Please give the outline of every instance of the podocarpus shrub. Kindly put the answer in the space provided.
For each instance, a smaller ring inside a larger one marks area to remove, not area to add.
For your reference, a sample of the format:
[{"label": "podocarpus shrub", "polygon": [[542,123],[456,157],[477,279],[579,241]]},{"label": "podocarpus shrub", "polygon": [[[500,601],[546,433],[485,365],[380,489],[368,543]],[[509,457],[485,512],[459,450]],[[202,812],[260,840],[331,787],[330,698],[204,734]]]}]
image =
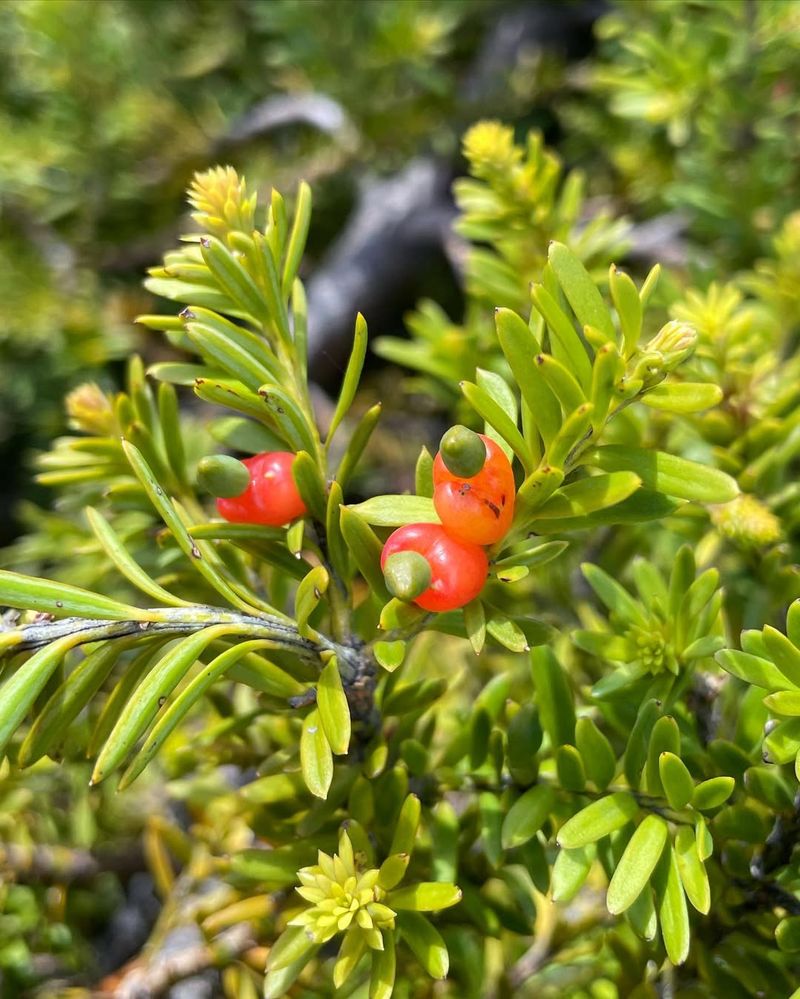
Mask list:
[{"label": "podocarpus shrub", "polygon": [[[91,758],[93,796],[111,783],[155,812],[144,837],[149,863],[166,902],[158,931],[190,920],[200,928],[205,965],[221,966],[226,994],[303,995],[397,995],[435,993],[480,996],[496,992],[545,995],[788,995],[800,968],[800,875],[793,854],[797,823],[793,766],[800,748],[800,602],[789,607],[785,634],[770,623],[737,639],[712,553],[737,581],[754,576],[753,554],[791,537],[795,522],[780,477],[795,452],[797,390],[742,412],[696,313],[657,297],[658,266],[637,282],[619,269],[590,274],[568,244],[555,240],[524,256],[496,221],[545,166],[535,142],[525,156],[489,125],[472,189],[463,188],[474,236],[488,242],[471,261],[482,363],[454,384],[436,335],[441,317],[417,324],[413,366],[446,387],[462,419],[496,443],[515,470],[514,516],[505,534],[482,549],[489,572],[477,597],[437,614],[417,605],[452,556],[423,554],[381,571],[382,546],[390,533],[416,523],[426,538],[439,531],[432,452],[421,446],[414,493],[347,501],[381,408],[352,413],[369,339],[365,320],[356,316],[352,351],[333,416],[320,427],[307,383],[305,294],[297,272],[310,222],[311,192],[302,185],[291,210],[274,192],[261,226],[255,198],[229,167],[197,176],[190,193],[198,229],[151,274],[149,286],[181,311],[140,318],[195,360],[130,366],[127,390],[110,398],[91,385],[70,396],[70,415],[78,435],[60,440],[42,462],[45,481],[61,490],[74,551],[52,554],[60,577],[76,562],[83,585],[2,571],[0,602],[11,609],[0,642],[5,661],[0,707],[3,782],[18,782],[26,767],[50,775],[53,760]],[[221,455],[281,453],[295,456],[272,470],[297,501],[279,527],[263,479],[239,506],[254,466]],[[766,471],[733,440],[727,470],[752,469],[746,498],[731,475],[713,466],[714,427],[741,417]],[[486,292],[495,274],[535,280],[527,303],[496,309],[491,341],[486,335]],[[191,390],[214,412],[201,430],[181,417],[178,393]],[[163,795],[186,802],[193,826],[164,818]],[[745,353],[740,391],[764,392],[759,371]],[[516,191],[486,160],[510,157]],[[773,584],[764,617],[774,620],[786,593]],[[769,555],[785,569],[790,548]]]}]

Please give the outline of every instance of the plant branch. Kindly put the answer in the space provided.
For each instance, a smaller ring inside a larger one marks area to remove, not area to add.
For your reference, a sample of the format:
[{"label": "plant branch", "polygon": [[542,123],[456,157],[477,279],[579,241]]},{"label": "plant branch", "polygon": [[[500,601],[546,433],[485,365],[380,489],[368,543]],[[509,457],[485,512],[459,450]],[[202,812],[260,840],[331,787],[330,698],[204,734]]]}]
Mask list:
[{"label": "plant branch", "polygon": [[141,636],[190,634],[216,625],[231,625],[242,637],[266,639],[273,642],[275,648],[294,653],[304,660],[318,666],[320,653],[327,651],[334,652],[339,660],[344,682],[352,677],[360,658],[353,649],[342,646],[320,635],[314,640],[301,636],[294,625],[267,615],[250,615],[213,607],[157,608],[142,611],[143,620],[112,620],[72,617],[57,620],[37,621],[14,629],[3,634],[5,650],[11,654],[38,650],[63,637],[75,636],[77,645],[122,638]]}]

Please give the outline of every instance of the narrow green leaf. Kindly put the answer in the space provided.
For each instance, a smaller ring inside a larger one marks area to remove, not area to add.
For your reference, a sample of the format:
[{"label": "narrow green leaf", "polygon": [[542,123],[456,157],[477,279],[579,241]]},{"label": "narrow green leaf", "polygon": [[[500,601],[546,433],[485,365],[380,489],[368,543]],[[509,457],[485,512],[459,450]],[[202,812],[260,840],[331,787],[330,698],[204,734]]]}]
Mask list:
[{"label": "narrow green leaf", "polygon": [[21,665],[16,670],[0,687],[0,756],[27,714],[36,699],[43,690],[66,655],[78,642],[78,638],[72,634],[54,641],[37,652]]},{"label": "narrow green leaf", "polygon": [[333,971],[333,985],[338,990],[343,986],[357,966],[367,947],[366,936],[356,924],[352,924],[350,928],[346,933],[338,954]]},{"label": "narrow green leaf", "polygon": [[796,916],[788,916],[780,920],[775,930],[775,938],[779,948],[782,952],[795,954],[794,953],[800,952],[800,917]]},{"label": "narrow green leaf", "polygon": [[641,397],[641,401],[652,409],[679,414],[700,412],[717,405],[722,400],[723,392],[719,386],[709,383],[685,383],[663,382],[646,391]]},{"label": "narrow green leaf", "polygon": [[580,568],[586,580],[602,602],[612,612],[628,623],[647,629],[648,623],[643,610],[626,589],[599,567],[588,563],[583,563]]},{"label": "narrow green leaf", "polygon": [[596,857],[596,848],[593,842],[585,846],[570,850],[564,849],[560,850],[553,865],[551,884],[553,902],[567,903],[573,899],[586,881],[592,865]]},{"label": "narrow green leaf", "polygon": [[266,411],[262,399],[239,381],[235,379],[208,374],[197,378],[194,384],[194,392],[202,401],[231,409],[266,423],[279,435],[285,447],[288,442],[281,429],[275,423],[270,413]]},{"label": "narrow green leaf", "polygon": [[423,444],[415,468],[415,491],[417,495],[427,497],[432,497],[434,492],[433,477],[433,458],[427,448]]},{"label": "narrow green leaf", "polygon": [[666,873],[662,874],[663,886],[660,891],[658,909],[661,931],[668,957],[673,964],[678,965],[682,964],[688,956],[691,939],[691,934],[686,899],[681,881],[676,856],[670,844],[665,851],[665,861]]},{"label": "narrow green leaf", "polygon": [[422,882],[393,890],[386,898],[386,904],[397,911],[404,910],[419,912],[424,911],[439,911],[454,906],[461,900],[462,894],[461,890],[455,885],[441,882]]},{"label": "narrow green leaf", "polygon": [[592,404],[587,402],[583,404],[567,416],[560,430],[547,450],[547,457],[549,462],[557,467],[564,467],[572,464],[574,459],[573,450],[588,440],[593,412]]},{"label": "narrow green leaf", "polygon": [[499,644],[513,652],[524,652],[530,649],[527,637],[519,625],[510,618],[490,607],[489,616],[486,622],[486,632]]},{"label": "narrow green leaf", "polygon": [[681,759],[672,752],[666,751],[659,755],[659,770],[661,781],[668,800],[672,808],[679,810],[685,807],[692,799],[694,791],[694,782],[688,769]]},{"label": "narrow green leaf", "polygon": [[420,914],[412,911],[398,913],[398,926],[403,939],[428,975],[437,980],[446,979],[449,969],[449,957],[447,948],[442,937],[428,919]]},{"label": "narrow green leaf", "polygon": [[640,301],[643,309],[646,309],[651,295],[658,283],[661,272],[661,265],[657,263],[652,267],[645,280],[639,292]]},{"label": "narrow green leaf", "polygon": [[676,832],[674,847],[679,874],[685,892],[690,902],[697,911],[703,914],[708,914],[710,907],[710,889],[708,876],[698,851],[696,836],[694,830],[685,826],[680,826]]},{"label": "narrow green leaf", "polygon": [[501,839],[503,849],[511,849],[521,845],[531,839],[541,828],[549,816],[555,801],[553,789],[543,784],[529,789],[514,803],[503,821]]},{"label": "narrow green leaf", "polygon": [[188,673],[199,657],[212,642],[241,630],[241,626],[229,625],[216,625],[202,630],[181,640],[171,648],[151,670],[128,701],[99,755],[92,774],[91,783],[96,784],[102,781],[119,766],[132,750],[136,742],[153,721],[165,700]]},{"label": "narrow green leaf", "polygon": [[658,920],[651,886],[647,885],[626,912],[626,917],[637,935],[642,939],[649,942],[654,940],[658,927]]},{"label": "narrow green leaf", "polygon": [[330,444],[339,426],[351,407],[359,384],[366,354],[368,334],[366,322],[362,314],[357,313],[352,350],[344,376],[335,410],[331,420],[326,439],[326,448]]},{"label": "narrow green leaf", "polygon": [[586,781],[586,775],[582,758],[576,747],[569,745],[561,745],[556,751],[555,755],[556,771],[560,785],[566,790],[575,793],[580,793],[585,789]]},{"label": "narrow green leaf", "polygon": [[313,710],[304,719],[300,743],[300,758],[303,777],[310,792],[318,798],[326,800],[333,776],[333,762],[331,749],[321,723],[318,710]]},{"label": "narrow green leaf", "polygon": [[587,402],[586,396],[578,382],[569,370],[555,358],[548,354],[538,353],[534,360],[535,365],[553,394],[561,404],[565,415],[569,415]]},{"label": "narrow green leaf", "polygon": [[609,885],[607,896],[607,907],[610,913],[617,915],[625,911],[635,900],[648,882],[659,860],[667,840],[668,828],[666,822],[657,815],[647,815],[640,824],[627,844]]},{"label": "narrow green leaf", "polygon": [[312,204],[312,194],[311,189],[305,181],[301,181],[299,185],[296,200],[292,228],[288,239],[282,275],[281,289],[283,297],[287,298],[294,285],[306,244],[310,223]]},{"label": "narrow green leaf", "polygon": [[635,350],[638,344],[641,333],[643,316],[643,308],[639,293],[632,279],[625,273],[617,270],[616,266],[612,264],[609,271],[609,286],[613,302],[618,314],[623,335],[623,340],[625,355],[630,356]]},{"label": "narrow green leaf", "polygon": [[315,863],[316,851],[310,843],[294,843],[289,845],[267,848],[254,848],[238,850],[230,855],[230,871],[235,877],[244,879],[269,890],[275,890],[294,887],[297,883],[297,872],[299,868]]},{"label": "narrow green leaf", "polygon": [[556,301],[542,285],[533,284],[531,290],[531,297],[535,307],[546,321],[551,334],[551,343],[553,355],[571,371],[586,392],[590,388],[592,373],[592,365],[586,349],[571,320],[561,309]]},{"label": "narrow green leaf", "polygon": [[271,948],[268,959],[264,984],[263,999],[282,999],[295,981],[320,948],[318,944],[308,937],[303,927],[288,927],[279,938],[275,945]]},{"label": "narrow green leaf", "polygon": [[381,930],[383,941],[383,950],[372,950],[372,964],[369,987],[369,999],[390,999],[393,993],[396,973],[396,959],[395,936],[394,931],[390,929]]},{"label": "narrow green leaf", "polygon": [[796,690],[782,690],[768,695],[764,699],[764,704],[768,707],[770,711],[778,715],[790,717],[796,717],[800,716],[800,691]]},{"label": "narrow green leaf", "polygon": [[246,420],[239,416],[226,416],[221,419],[207,425],[212,437],[221,443],[236,451],[243,451],[247,454],[259,454],[263,451],[282,451],[285,447],[284,441],[261,423],[256,423],[252,420]]},{"label": "narrow green leaf", "polygon": [[161,603],[172,606],[191,606],[191,603],[171,594],[156,582],[134,561],[125,545],[102,515],[95,508],[87,507],[85,512],[91,528],[103,549],[125,578],[143,592]]},{"label": "narrow green leaf", "polygon": [[614,344],[608,343],[597,350],[593,367],[590,397],[593,406],[592,425],[596,433],[600,432],[606,421],[611,403],[615,382],[622,372],[623,366],[618,352]]},{"label": "narrow green leaf", "polygon": [[295,616],[299,633],[307,637],[312,632],[308,624],[309,619],[327,591],[330,580],[329,574],[323,566],[319,565],[313,568],[301,581],[297,589],[295,597]]},{"label": "narrow green leaf", "polygon": [[626,779],[631,788],[638,789],[642,781],[642,776],[647,760],[651,733],[661,714],[659,702],[651,698],[640,707],[636,720],[629,736],[623,759],[623,767]]},{"label": "narrow green leaf", "polygon": [[201,244],[201,252],[204,260],[219,287],[237,307],[242,307],[257,320],[263,321],[269,317],[265,302],[256,283],[242,265],[220,241],[212,236],[207,236]]},{"label": "narrow green leaf", "polygon": [[348,444],[337,469],[335,477],[344,490],[349,479],[357,465],[381,415],[382,407],[380,402],[373,406],[363,415],[350,436]]},{"label": "narrow green leaf", "polygon": [[352,508],[343,505],[340,510],[340,524],[343,537],[354,559],[359,571],[371,588],[380,599],[389,600],[389,594],[386,588],[380,564],[382,544],[365,519]]},{"label": "narrow green leaf", "polygon": [[800,651],[786,636],[770,625],[766,625],[762,632],[766,650],[774,664],[787,679],[792,686],[800,688]]},{"label": "narrow green leaf", "polygon": [[268,307],[267,312],[286,347],[291,346],[291,338],[285,301],[278,269],[277,257],[266,236],[256,230],[251,237],[252,249],[249,258],[258,271],[260,278],[260,284],[264,299]]},{"label": "narrow green leaf", "polygon": [[296,401],[286,389],[274,384],[265,384],[260,387],[258,391],[274,421],[295,452],[306,451],[310,454],[317,454],[316,429],[310,425],[307,418]]},{"label": "narrow green leaf", "polygon": [[401,495],[383,495],[375,496],[363,502],[345,508],[357,515],[368,524],[384,527],[398,527],[410,523],[440,523],[431,498],[421,496]]},{"label": "narrow green leaf", "polygon": [[595,785],[601,791],[605,789],[615,776],[617,763],[616,756],[608,739],[590,718],[582,717],[577,720],[575,730],[576,746],[581,755],[587,776]]},{"label": "narrow green leaf", "polygon": [[534,513],[562,483],[564,478],[564,472],[559,468],[546,465],[540,467],[525,479],[517,493],[516,510],[514,518],[514,527],[527,522],[533,517]]},{"label": "narrow green leaf", "polygon": [[594,282],[580,260],[563,243],[551,242],[548,252],[549,263],[570,305],[582,326],[591,325],[603,333],[609,341],[615,341],[616,333],[610,314]]},{"label": "narrow green leaf", "polygon": [[649,737],[648,750],[644,786],[650,794],[663,797],[664,793],[660,777],[660,757],[662,753],[669,752],[679,757],[680,752],[680,733],[675,719],[670,716],[662,716],[653,724]]},{"label": "narrow green leaf", "polygon": [[351,733],[351,719],[349,707],[342,683],[336,657],[332,657],[321,672],[317,685],[317,705],[321,723],[333,752],[339,756],[348,753]]},{"label": "narrow green leaf", "polygon": [[0,570],[0,606],[35,611],[61,617],[72,615],[108,620],[147,620],[152,618],[152,612],[135,608],[92,592],[67,584],[4,570]]},{"label": "narrow green leaf", "polygon": [[408,868],[410,857],[408,854],[392,854],[381,865],[379,872],[378,884],[384,889],[388,891],[396,887],[403,879]]},{"label": "narrow green leaf", "polygon": [[750,684],[757,686],[769,691],[785,691],[788,681],[771,661],[739,650],[724,649],[716,653],[715,659],[726,671]]},{"label": "narrow green leaf", "polygon": [[293,338],[294,348],[293,355],[301,376],[304,380],[307,379],[308,355],[308,331],[307,302],[305,290],[302,281],[295,279],[292,286],[291,302],[293,323]]},{"label": "narrow green leaf", "polygon": [[167,460],[171,471],[181,485],[186,486],[188,482],[188,474],[180,418],[180,413],[177,395],[173,386],[167,383],[162,383],[158,389],[158,403],[159,421]]},{"label": "narrow green leaf", "polygon": [[522,566],[535,567],[544,565],[556,558],[569,547],[569,543],[565,541],[550,541],[512,553],[494,562],[495,568],[499,570],[508,567]]},{"label": "narrow green leaf", "polygon": [[378,663],[388,672],[392,672],[401,665],[405,657],[407,647],[407,643],[402,640],[397,640],[393,641],[378,641],[373,644],[373,652]]},{"label": "narrow green leaf", "polygon": [[277,376],[275,370],[262,363],[238,341],[205,323],[191,321],[186,324],[186,334],[196,352],[235,378],[250,390],[255,391],[265,382],[273,382]]},{"label": "narrow green leaf", "polygon": [[468,637],[476,655],[480,655],[485,643],[487,628],[484,607],[480,599],[475,599],[464,607],[464,619]]},{"label": "narrow green leaf", "polygon": [[558,431],[561,421],[559,404],[533,363],[533,357],[540,352],[540,347],[527,324],[513,311],[506,309],[497,309],[495,315],[498,339],[536,427],[546,445],[550,442]]},{"label": "narrow green leaf", "polygon": [[[154,758],[168,737],[193,707],[215,682],[225,675],[236,662],[255,649],[268,648],[272,643],[266,640],[253,640],[241,643],[225,651],[213,659],[174,699],[164,710],[120,780],[118,790],[122,791],[138,777]],[[301,685],[294,683],[295,693],[302,691]]]},{"label": "narrow green leaf", "polygon": [[535,512],[537,520],[542,519],[581,516],[615,505],[634,493],[642,483],[634,472],[617,472],[588,477],[560,488]]},{"label": "narrow green leaf", "polygon": [[549,735],[554,748],[564,744],[574,744],[575,736],[575,721],[574,694],[563,669],[551,649],[544,645],[531,650],[531,663],[533,683],[544,729]]},{"label": "narrow green leaf", "polygon": [[122,446],[136,476],[144,488],[151,502],[174,536],[180,548],[197,570],[215,590],[234,606],[246,612],[252,612],[255,608],[239,596],[235,590],[221,575],[209,559],[210,552],[207,548],[203,550],[198,543],[189,533],[175,506],[167,497],[138,449],[128,441],[123,441]]},{"label": "narrow green leaf", "polygon": [[734,778],[729,776],[720,776],[703,781],[696,786],[693,793],[692,802],[693,807],[698,810],[709,810],[720,806],[729,798],[733,791],[735,786]]},{"label": "narrow green leaf", "polygon": [[344,580],[349,580],[352,574],[352,568],[347,545],[341,530],[341,510],[343,503],[343,495],[340,485],[335,479],[330,482],[325,516],[326,534],[328,551],[334,571]]},{"label": "narrow green leaf", "polygon": [[415,794],[409,794],[405,798],[396,823],[389,854],[407,854],[410,858],[414,849],[421,816],[421,805],[420,800]]},{"label": "narrow green leaf", "polygon": [[634,472],[640,477],[645,488],[652,489],[674,497],[706,503],[725,503],[735,498],[739,492],[735,480],[723,472],[664,452],[619,445],[607,445],[590,449],[581,456],[581,462],[609,472],[628,470]]},{"label": "narrow green leaf", "polygon": [[37,714],[19,750],[18,759],[19,766],[26,767],[37,761],[62,741],[71,724],[103,684],[127,646],[125,641],[117,639],[103,644],[92,650],[56,689],[43,708]]},{"label": "narrow green leaf", "polygon": [[300,450],[297,454],[291,468],[292,476],[300,494],[311,514],[319,522],[324,523],[327,515],[327,505],[328,497],[325,481],[317,463],[308,452]]},{"label": "narrow green leaf", "polygon": [[597,841],[628,824],[638,812],[639,807],[634,797],[626,792],[615,792],[591,803],[569,819],[559,830],[556,840],[559,846],[566,849],[576,849]]}]

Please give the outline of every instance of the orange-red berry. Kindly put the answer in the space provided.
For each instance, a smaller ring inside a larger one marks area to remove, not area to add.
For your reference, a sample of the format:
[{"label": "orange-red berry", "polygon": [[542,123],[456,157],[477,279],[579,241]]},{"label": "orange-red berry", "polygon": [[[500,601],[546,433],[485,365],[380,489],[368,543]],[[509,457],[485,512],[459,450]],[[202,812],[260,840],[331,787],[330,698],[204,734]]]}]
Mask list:
[{"label": "orange-red berry", "polygon": [[307,510],[292,476],[292,466],[296,456],[293,452],[267,452],[242,460],[250,474],[250,482],[239,496],[217,499],[217,508],[220,515],[231,522],[262,524],[272,526],[282,526],[304,515]]},{"label": "orange-red berry", "polygon": [[461,477],[453,474],[447,467],[440,452],[436,456],[433,467],[434,497],[435,509],[446,531],[457,540],[478,545],[490,545],[501,539],[509,530],[513,518],[515,497],[515,482],[511,463],[497,443],[486,435],[479,435],[486,446],[486,460],[481,470],[471,477]]},{"label": "orange-red berry", "polygon": [[390,556],[402,552],[415,552],[423,556],[429,564],[431,572],[430,585],[412,601],[425,610],[441,612],[457,609],[468,603],[480,594],[488,574],[488,559],[484,550],[480,546],[457,541],[438,524],[422,523],[406,525],[398,529],[387,539],[382,552],[381,565],[384,570]]}]

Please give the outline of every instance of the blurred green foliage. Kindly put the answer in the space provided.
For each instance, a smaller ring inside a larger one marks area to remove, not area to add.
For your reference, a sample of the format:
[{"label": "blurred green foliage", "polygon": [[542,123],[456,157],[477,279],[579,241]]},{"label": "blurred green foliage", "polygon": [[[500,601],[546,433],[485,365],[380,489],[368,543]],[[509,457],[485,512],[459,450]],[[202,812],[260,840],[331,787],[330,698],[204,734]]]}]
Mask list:
[{"label": "blurred green foliage", "polygon": [[800,168],[793,152],[800,129],[800,30],[796,5],[790,0],[628,0],[615,6],[595,25],[600,49],[579,83],[582,100],[567,104],[563,113],[568,145],[618,190],[624,199],[650,214],[673,209],[687,215],[695,238],[736,267],[746,265],[767,248],[771,236],[800,200]]}]

